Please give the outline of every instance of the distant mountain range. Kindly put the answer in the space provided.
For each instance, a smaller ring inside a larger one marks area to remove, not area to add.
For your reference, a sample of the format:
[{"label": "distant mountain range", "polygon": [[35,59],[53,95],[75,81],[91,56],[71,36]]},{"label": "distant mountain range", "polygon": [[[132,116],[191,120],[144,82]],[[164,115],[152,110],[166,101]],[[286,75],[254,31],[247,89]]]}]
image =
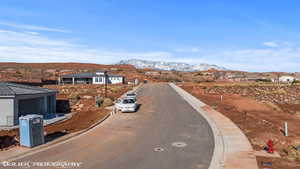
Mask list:
[{"label": "distant mountain range", "polygon": [[212,69],[221,70],[229,70],[225,68],[220,66],[207,64],[196,64],[194,65],[185,63],[175,62],[156,61],[152,61],[137,59],[130,59],[128,60],[122,60],[118,63],[121,64],[127,64],[132,65],[135,67],[139,69],[148,68],[158,70],[167,70],[172,71],[170,70],[181,71],[191,72],[196,71],[200,71]]}]

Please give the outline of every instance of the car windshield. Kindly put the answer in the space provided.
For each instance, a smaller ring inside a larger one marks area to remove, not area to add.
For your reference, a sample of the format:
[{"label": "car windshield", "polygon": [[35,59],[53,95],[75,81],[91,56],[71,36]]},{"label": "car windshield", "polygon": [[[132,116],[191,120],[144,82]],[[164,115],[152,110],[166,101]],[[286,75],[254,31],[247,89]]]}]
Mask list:
[{"label": "car windshield", "polygon": [[124,101],[123,99],[123,104],[131,104],[135,103],[135,100],[133,99],[125,99]]},{"label": "car windshield", "polygon": [[135,96],[135,94],[133,93],[131,94],[127,94],[127,96]]}]

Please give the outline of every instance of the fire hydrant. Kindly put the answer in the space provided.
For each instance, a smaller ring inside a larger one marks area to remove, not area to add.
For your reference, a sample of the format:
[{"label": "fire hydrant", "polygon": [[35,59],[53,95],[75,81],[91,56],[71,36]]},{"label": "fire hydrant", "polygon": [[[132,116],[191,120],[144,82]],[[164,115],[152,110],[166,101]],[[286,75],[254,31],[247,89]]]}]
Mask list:
[{"label": "fire hydrant", "polygon": [[274,153],[274,147],[273,149],[274,144],[273,146],[273,141],[272,140],[268,140],[267,145],[267,152],[270,153]]}]

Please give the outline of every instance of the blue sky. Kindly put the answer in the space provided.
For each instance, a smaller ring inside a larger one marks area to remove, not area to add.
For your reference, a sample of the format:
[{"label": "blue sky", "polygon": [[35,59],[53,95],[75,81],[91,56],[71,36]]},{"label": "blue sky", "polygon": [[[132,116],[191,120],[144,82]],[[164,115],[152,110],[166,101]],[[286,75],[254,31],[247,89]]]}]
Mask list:
[{"label": "blue sky", "polygon": [[186,62],[194,64],[201,63],[217,64],[232,69],[250,71],[278,71],[299,72],[300,62],[300,12],[299,8],[300,2],[295,0],[249,0],[245,1],[229,0],[208,1],[198,0],[93,0],[28,0],[24,1],[14,0],[2,0],[0,7],[0,62],[10,61],[17,62],[78,62],[108,64],[115,63],[122,59],[129,59],[133,58],[142,59]]}]

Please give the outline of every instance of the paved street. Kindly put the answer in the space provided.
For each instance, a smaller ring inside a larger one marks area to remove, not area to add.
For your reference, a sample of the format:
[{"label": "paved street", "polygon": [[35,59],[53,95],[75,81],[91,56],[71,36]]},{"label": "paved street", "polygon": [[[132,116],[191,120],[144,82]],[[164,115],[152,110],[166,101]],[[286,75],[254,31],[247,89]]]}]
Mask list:
[{"label": "paved street", "polygon": [[61,144],[52,148],[17,161],[59,161],[82,162],[80,168],[87,169],[207,169],[209,165],[213,152],[214,146],[213,134],[207,122],[167,84],[146,84],[139,93],[138,100],[141,106],[138,112],[134,113],[120,113],[111,117],[99,126],[85,134],[64,144]]}]

